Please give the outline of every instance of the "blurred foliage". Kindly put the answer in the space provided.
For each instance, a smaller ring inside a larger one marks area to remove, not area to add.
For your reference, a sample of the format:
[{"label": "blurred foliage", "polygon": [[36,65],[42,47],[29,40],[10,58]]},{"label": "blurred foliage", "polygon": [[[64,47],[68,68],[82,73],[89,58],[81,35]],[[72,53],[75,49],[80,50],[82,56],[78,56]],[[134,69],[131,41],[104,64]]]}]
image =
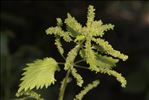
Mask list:
[{"label": "blurred foliage", "polygon": [[[144,59],[141,61],[142,67],[143,68],[139,68],[130,74],[129,74],[127,79],[128,83],[127,87],[124,89],[124,92],[136,94],[141,93],[145,91],[149,91],[148,86],[149,88],[149,59]],[[148,100],[148,92],[145,94],[147,98],[145,99]]]},{"label": "blurred foliage", "polygon": [[[98,1],[100,2],[94,1],[46,1],[20,0],[18,1],[2,0],[0,4],[1,4],[1,13],[0,17],[1,25],[0,42],[1,51],[0,49],[1,65],[1,82],[0,86],[1,90],[1,100],[12,100],[9,98],[15,98],[15,93],[18,88],[19,80],[21,76],[22,71],[22,67],[26,62],[31,62],[37,58],[41,58],[47,56],[51,56],[59,59],[59,54],[52,42],[54,39],[55,38],[47,37],[46,38],[45,31],[49,26],[53,26],[56,22],[54,19],[58,17],[66,18],[65,13],[70,12],[73,16],[77,16],[76,18],[79,22],[84,23],[86,22],[86,9],[90,3],[96,7],[96,19],[102,19],[104,23],[108,22],[112,23],[116,26],[113,33],[104,35],[115,48],[129,55],[129,59],[126,64],[124,63],[118,63],[119,67],[118,71],[123,73],[128,81],[128,87],[123,90],[113,81],[111,79],[107,80],[107,77],[101,75],[97,76],[94,76],[93,73],[85,72],[84,77],[89,78],[85,81],[89,81],[90,78],[96,77],[100,77],[105,84],[101,84],[98,88],[86,96],[83,100],[98,100],[98,98],[105,100],[149,100],[149,42],[149,2],[147,1]],[[55,100],[55,98],[58,94],[58,86],[61,84],[57,84],[41,93],[47,98],[52,97],[52,100]],[[66,91],[66,100],[70,100],[75,93],[80,90],[73,86],[71,83]],[[60,73],[57,77],[58,79],[62,77],[64,73]],[[65,47],[69,49],[69,45],[65,44]]]},{"label": "blurred foliage", "polygon": [[135,93],[139,93],[144,91],[146,87],[146,83],[144,78],[143,73],[142,73],[139,71],[135,72],[130,74],[132,75],[129,75],[127,79],[128,83],[127,87],[123,90],[126,92]]}]

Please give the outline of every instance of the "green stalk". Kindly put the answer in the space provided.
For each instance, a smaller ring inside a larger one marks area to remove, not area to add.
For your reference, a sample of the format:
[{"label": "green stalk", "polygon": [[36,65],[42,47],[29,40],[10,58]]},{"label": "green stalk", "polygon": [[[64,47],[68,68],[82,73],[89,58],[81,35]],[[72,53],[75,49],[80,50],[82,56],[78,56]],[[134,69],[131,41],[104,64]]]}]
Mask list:
[{"label": "green stalk", "polygon": [[71,67],[67,72],[66,76],[65,77],[62,82],[59,95],[59,99],[57,100],[63,100],[65,91],[68,81],[71,70]]}]

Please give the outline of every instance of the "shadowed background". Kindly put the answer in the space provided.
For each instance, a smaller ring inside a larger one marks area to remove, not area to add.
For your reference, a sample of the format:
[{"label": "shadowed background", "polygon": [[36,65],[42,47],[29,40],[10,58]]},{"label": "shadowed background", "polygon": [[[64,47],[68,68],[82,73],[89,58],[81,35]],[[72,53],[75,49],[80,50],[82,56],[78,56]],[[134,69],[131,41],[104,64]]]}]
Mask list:
[{"label": "shadowed background", "polygon": [[[58,61],[63,61],[54,44],[54,37],[45,35],[45,31],[48,27],[56,25],[56,18],[60,17],[63,21],[67,16],[67,11],[73,16],[81,23],[85,26],[88,5],[90,4],[94,5],[96,15],[95,20],[101,20],[105,23],[111,23],[115,25],[114,30],[106,32],[104,38],[112,45],[114,49],[119,50],[125,54],[129,55],[129,59],[125,62],[120,61],[115,69],[116,70],[121,73],[125,76],[128,83],[127,87],[123,89],[120,85],[115,78],[104,75],[97,75],[92,72],[89,72],[85,70],[79,70],[83,77],[86,82],[85,85],[90,82],[97,78],[100,78],[101,84],[97,88],[92,90],[85,96],[83,100],[149,100],[149,38],[149,2],[145,1],[135,1],[131,2],[125,1],[122,2],[118,1],[101,1],[97,2],[93,1],[88,2],[82,1],[44,1],[22,0],[18,1],[2,0],[1,3],[1,10],[0,20],[1,22],[0,37],[1,43],[0,41],[1,73],[1,80],[0,84],[1,92],[1,100],[12,100],[16,98],[15,94],[18,88],[19,80],[21,77],[22,70],[25,66],[25,63],[29,63],[38,58],[51,57],[55,58]],[[66,72],[62,71],[58,73],[56,73],[57,83],[47,89],[37,91],[47,100],[56,100],[58,97],[59,88],[61,79],[64,77],[65,73]],[[64,100],[71,100],[81,89],[77,87],[75,81],[72,81],[67,87]],[[67,53],[74,45],[69,45],[63,41],[63,46],[65,49],[65,56]]]}]

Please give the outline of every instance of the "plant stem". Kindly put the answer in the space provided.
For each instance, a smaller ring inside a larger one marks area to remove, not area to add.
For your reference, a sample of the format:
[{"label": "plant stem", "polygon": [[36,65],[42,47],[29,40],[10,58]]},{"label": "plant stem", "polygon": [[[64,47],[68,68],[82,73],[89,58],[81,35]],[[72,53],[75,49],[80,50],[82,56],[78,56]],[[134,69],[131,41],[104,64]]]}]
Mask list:
[{"label": "plant stem", "polygon": [[[59,95],[59,99],[57,100],[63,100],[65,91],[68,81],[71,70],[73,67],[73,65],[71,66],[70,67],[68,70],[66,75],[61,84],[60,92]],[[78,45],[79,46],[79,50],[78,48],[79,51],[81,45],[82,45],[83,42]],[[63,64],[64,66],[64,63],[60,62],[59,63],[59,64]],[[63,55],[62,57],[64,57]],[[79,62],[80,62],[80,61],[79,60]],[[76,64],[76,66],[77,66],[77,65]]]},{"label": "plant stem", "polygon": [[[88,69],[90,69],[88,67],[80,65],[77,65],[76,63],[72,66],[78,67],[76,68]],[[62,65],[66,64],[62,62],[58,62],[58,64]],[[82,60],[83,62],[83,59]],[[80,59],[80,61],[81,61],[81,60]]]},{"label": "plant stem", "polygon": [[58,64],[62,65],[66,64],[63,62],[58,62]]},{"label": "plant stem", "polygon": [[67,73],[63,81],[62,82],[59,95],[59,100],[63,100],[65,91],[67,85],[67,81],[68,81],[71,70],[71,67],[67,72]]},{"label": "plant stem", "polygon": [[79,63],[84,61],[84,59],[83,59],[76,61],[75,64]]},{"label": "plant stem", "polygon": [[63,59],[65,60],[67,59],[63,56],[65,55],[60,54]]},{"label": "plant stem", "polygon": [[84,66],[78,65],[75,64],[74,66],[78,68],[86,69],[90,69],[89,68]]},{"label": "plant stem", "polygon": [[[77,64],[84,61],[84,59],[80,59],[82,60],[79,60],[73,63],[76,64]],[[58,62],[58,64],[64,65],[66,63],[62,62]]]}]

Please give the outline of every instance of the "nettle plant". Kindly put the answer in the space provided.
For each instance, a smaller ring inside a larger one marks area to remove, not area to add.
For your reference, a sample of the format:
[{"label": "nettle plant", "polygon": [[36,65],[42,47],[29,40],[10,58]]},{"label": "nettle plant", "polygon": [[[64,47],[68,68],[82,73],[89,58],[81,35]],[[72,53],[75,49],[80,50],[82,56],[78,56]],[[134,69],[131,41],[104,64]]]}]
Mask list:
[{"label": "nettle plant", "polygon": [[[125,87],[127,83],[125,79],[120,73],[116,72],[113,68],[119,61],[120,58],[124,61],[128,59],[128,56],[123,54],[118,51],[113,49],[111,45],[106,41],[102,39],[105,32],[111,29],[113,30],[114,26],[115,25],[109,24],[103,24],[101,20],[98,21],[94,20],[95,14],[95,9],[94,8],[91,4],[88,8],[87,21],[86,25],[84,26],[77,22],[77,20],[68,13],[66,18],[64,22],[65,25],[66,23],[66,31],[62,30],[63,23],[61,19],[57,17],[57,26],[55,27],[51,27],[46,30],[47,35],[54,35],[55,37],[55,44],[60,54],[65,61],[66,62],[57,62],[54,58],[48,57],[45,58],[41,60],[40,58],[32,63],[27,64],[27,66],[24,70],[23,76],[21,79],[22,82],[19,86],[18,92],[16,94],[17,98],[18,97],[25,95],[27,99],[28,98],[33,98],[39,100],[43,100],[40,95],[33,91],[34,88],[38,89],[42,89],[43,87],[47,87],[46,88],[55,83],[56,80],[54,76],[55,76],[55,72],[61,70],[60,66],[64,65],[63,66],[63,67],[66,72],[66,76],[62,79],[59,95],[58,100],[62,100],[64,99],[64,95],[67,84],[70,82],[70,78],[73,76],[76,80],[76,84],[80,87],[82,87],[84,82],[82,76],[77,72],[77,68],[81,68],[89,70],[95,72],[96,74],[101,73],[110,75],[116,77],[116,79],[120,82],[122,87]],[[83,88],[83,90],[74,97],[74,100],[82,100],[82,99],[87,92],[96,87],[101,82],[97,79]],[[62,38],[67,42],[71,43],[74,42],[75,44],[74,48],[73,48],[68,52],[67,57],[64,57],[64,50],[62,46],[61,40]],[[85,63],[89,66],[83,66],[78,64],[81,62],[87,62]],[[75,60],[77,56],[80,56],[81,60],[75,61]]]}]

